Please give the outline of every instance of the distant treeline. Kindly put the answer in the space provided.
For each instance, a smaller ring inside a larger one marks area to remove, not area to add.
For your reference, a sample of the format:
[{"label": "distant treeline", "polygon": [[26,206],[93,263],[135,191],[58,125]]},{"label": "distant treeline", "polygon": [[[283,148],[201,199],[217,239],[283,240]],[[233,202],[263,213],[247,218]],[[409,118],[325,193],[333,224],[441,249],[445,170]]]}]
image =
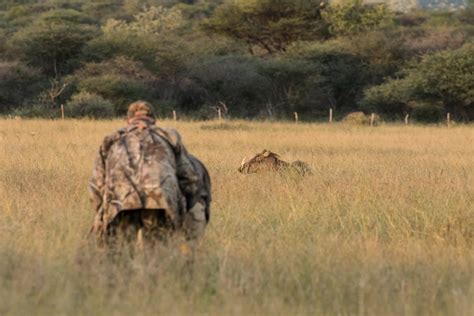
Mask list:
[{"label": "distant treeline", "polygon": [[466,9],[451,12],[433,11],[392,12],[382,5],[364,5],[358,0],[326,3],[319,0],[14,0],[2,0],[0,4],[0,114],[27,116],[58,117],[60,105],[64,104],[67,117],[111,117],[124,115],[128,103],[140,98],[154,104],[157,116],[169,116],[174,109],[182,116],[202,119],[214,117],[219,109],[222,114],[235,118],[288,119],[297,111],[303,120],[326,119],[329,108],[333,108],[336,118],[355,111],[375,112],[387,120],[398,120],[409,114],[416,121],[435,122],[449,112],[454,119],[461,121],[474,120],[474,6],[472,0]]}]

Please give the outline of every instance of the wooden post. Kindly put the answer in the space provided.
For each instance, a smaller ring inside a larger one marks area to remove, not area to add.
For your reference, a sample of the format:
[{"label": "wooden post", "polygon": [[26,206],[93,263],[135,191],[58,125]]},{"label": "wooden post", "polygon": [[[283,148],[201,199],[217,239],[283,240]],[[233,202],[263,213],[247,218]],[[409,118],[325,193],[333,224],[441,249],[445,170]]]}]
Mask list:
[{"label": "wooden post", "polygon": [[298,114],[297,112],[294,112],[294,118],[296,123],[298,123],[299,119]]},{"label": "wooden post", "polygon": [[329,123],[332,123],[333,119],[333,110],[331,107],[329,110]]},{"label": "wooden post", "polygon": [[371,114],[370,123],[371,128],[374,124],[375,116],[375,114],[374,113]]},{"label": "wooden post", "polygon": [[62,103],[60,107],[61,111],[61,117],[63,121],[65,119],[64,106]]},{"label": "wooden post", "polygon": [[221,108],[218,108],[217,113],[218,111],[218,119],[221,120],[222,118],[222,112]]},{"label": "wooden post", "polygon": [[449,128],[451,124],[450,119],[450,114],[448,111],[447,116],[447,125]]},{"label": "wooden post", "polygon": [[409,114],[406,114],[404,121],[405,121],[405,125],[408,125],[409,121]]},{"label": "wooden post", "polygon": [[177,121],[177,114],[175,110],[172,111],[173,116],[173,120],[176,121]]}]

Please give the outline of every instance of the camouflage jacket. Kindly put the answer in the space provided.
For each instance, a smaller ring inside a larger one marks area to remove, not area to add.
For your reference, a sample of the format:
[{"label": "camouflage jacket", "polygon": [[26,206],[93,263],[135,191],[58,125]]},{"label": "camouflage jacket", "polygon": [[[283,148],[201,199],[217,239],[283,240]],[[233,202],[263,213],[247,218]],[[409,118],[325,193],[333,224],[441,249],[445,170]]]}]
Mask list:
[{"label": "camouflage jacket", "polygon": [[162,129],[155,126],[153,119],[143,118],[134,120],[126,127],[104,138],[95,162],[91,179],[89,183],[89,191],[93,206],[96,212],[96,217],[93,230],[102,232],[120,211],[144,209],[164,209],[175,225],[179,224],[181,215],[186,211],[186,200],[190,200],[198,194],[198,178],[178,132],[172,129]]}]

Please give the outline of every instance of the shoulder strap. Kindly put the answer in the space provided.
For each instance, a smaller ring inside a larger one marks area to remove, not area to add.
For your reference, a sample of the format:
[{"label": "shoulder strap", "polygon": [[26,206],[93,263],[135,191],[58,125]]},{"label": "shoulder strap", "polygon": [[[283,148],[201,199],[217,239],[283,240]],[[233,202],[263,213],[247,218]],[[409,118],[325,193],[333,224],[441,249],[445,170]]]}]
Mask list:
[{"label": "shoulder strap", "polygon": [[167,132],[163,129],[155,126],[155,127],[150,129],[150,131],[154,134],[158,136],[166,142],[170,147],[175,155],[179,154],[178,153],[176,145],[172,143]]}]

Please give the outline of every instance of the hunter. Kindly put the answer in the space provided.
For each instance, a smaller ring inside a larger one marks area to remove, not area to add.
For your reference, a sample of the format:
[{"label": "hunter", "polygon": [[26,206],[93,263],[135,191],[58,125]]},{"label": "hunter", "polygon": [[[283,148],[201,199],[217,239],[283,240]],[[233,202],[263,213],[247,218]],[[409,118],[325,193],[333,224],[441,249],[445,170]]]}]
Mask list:
[{"label": "hunter", "polygon": [[179,230],[183,232],[187,240],[195,240],[202,236],[209,219],[210,182],[207,170],[196,158],[188,154],[181,140],[180,134],[174,129],[157,128],[151,105],[144,101],[138,101],[129,105],[127,116],[127,126],[104,138],[96,158],[91,179],[89,183],[89,190],[93,206],[96,213],[94,223],[91,231],[97,235],[100,244],[108,245],[126,242],[143,243],[166,239],[166,237]]}]

